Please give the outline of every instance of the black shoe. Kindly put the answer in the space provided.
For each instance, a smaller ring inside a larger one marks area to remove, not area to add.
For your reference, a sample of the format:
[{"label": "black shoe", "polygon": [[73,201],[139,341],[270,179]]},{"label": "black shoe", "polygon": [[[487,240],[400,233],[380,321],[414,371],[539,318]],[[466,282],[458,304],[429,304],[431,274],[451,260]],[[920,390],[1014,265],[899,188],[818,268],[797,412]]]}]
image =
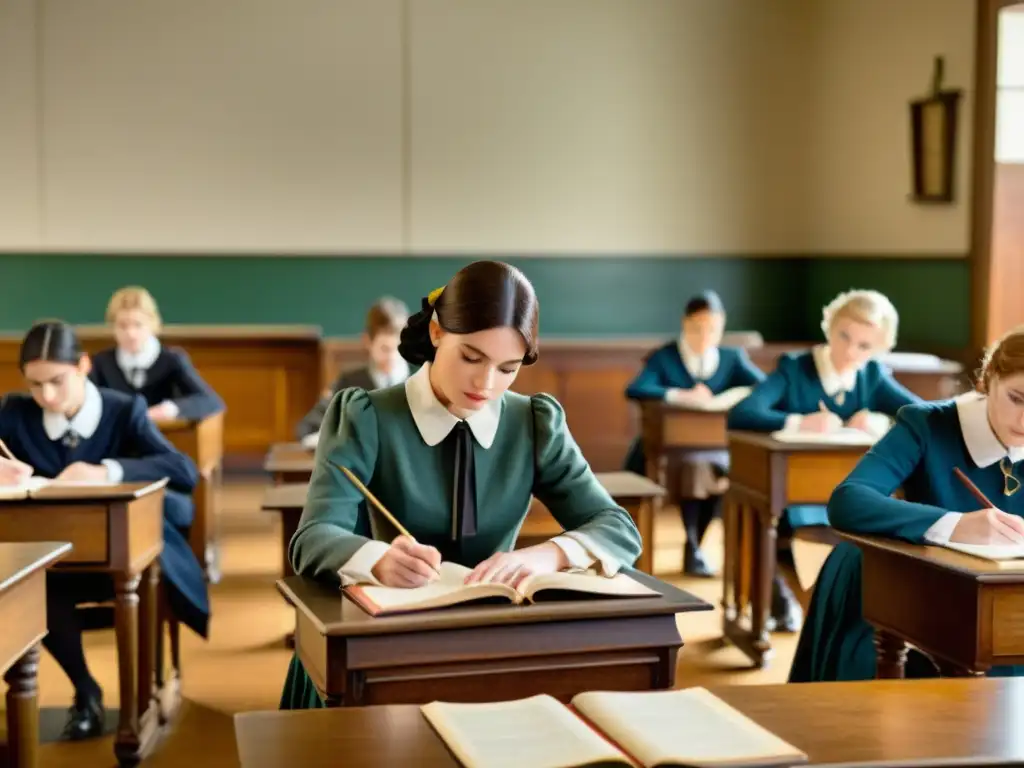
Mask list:
[{"label": "black shoe", "polygon": [[710,578],[714,576],[714,572],[707,563],[701,549],[692,545],[687,541],[684,546],[684,554],[683,573],[691,576],[703,578]]},{"label": "black shoe", "polygon": [[774,626],[774,631],[785,632],[798,632],[803,620],[802,610],[798,601],[786,582],[779,575],[773,579],[770,615]]},{"label": "black shoe", "polygon": [[105,712],[100,695],[92,694],[80,696],[76,694],[74,705],[69,710],[69,716],[63,732],[64,738],[73,741],[77,741],[99,737],[103,735],[105,720]]}]

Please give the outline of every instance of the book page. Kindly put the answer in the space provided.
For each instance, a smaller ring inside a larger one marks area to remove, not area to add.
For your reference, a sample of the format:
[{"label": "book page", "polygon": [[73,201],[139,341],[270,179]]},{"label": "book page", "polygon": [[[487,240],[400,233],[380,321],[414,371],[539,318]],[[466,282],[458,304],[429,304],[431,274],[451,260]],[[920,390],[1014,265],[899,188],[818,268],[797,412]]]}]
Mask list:
[{"label": "book page", "polygon": [[871,446],[876,442],[876,438],[868,433],[858,429],[844,427],[832,432],[824,433],[818,433],[799,431],[795,430],[791,431],[782,430],[771,433],[771,437],[779,442],[799,444],[840,445],[855,445]]},{"label": "book page", "polygon": [[747,397],[752,391],[752,387],[736,387],[722,392],[705,401],[687,402],[686,407],[695,410],[711,412],[724,412],[729,410],[738,403]]},{"label": "book page", "polygon": [[519,591],[530,599],[546,590],[563,590],[588,594],[606,595],[610,597],[657,597],[660,593],[640,583],[624,573],[619,573],[612,577],[605,577],[593,571],[564,571],[551,574],[544,574],[527,578],[519,587]]},{"label": "book page", "polygon": [[470,704],[435,702],[422,706],[421,711],[464,768],[578,768],[602,765],[631,765],[627,758],[556,699],[547,695],[538,695],[530,698],[506,702]]},{"label": "book page", "polygon": [[32,491],[44,487],[51,482],[48,478],[34,476],[29,478],[26,482],[15,485],[0,486],[0,499],[14,500],[17,499],[26,499]]},{"label": "book page", "polygon": [[745,716],[702,687],[682,690],[635,693],[605,692],[588,692],[577,695],[572,701],[573,706],[602,730],[625,750],[641,761],[646,768],[663,765],[710,766],[789,765],[807,761],[806,755]]},{"label": "book page", "polygon": [[1024,558],[1024,547],[1017,545],[992,545],[968,544],[950,541],[943,544],[946,548],[958,551],[966,554],[993,561],[1014,560]]},{"label": "book page", "polygon": [[505,596],[512,602],[519,602],[519,596],[511,587],[501,584],[483,584],[465,585],[464,580],[472,570],[453,562],[443,562],[440,568],[440,578],[424,586],[415,588],[403,588],[372,585],[360,585],[359,588],[365,597],[372,601],[385,613],[403,610],[417,610],[444,607],[475,599],[491,596]]}]

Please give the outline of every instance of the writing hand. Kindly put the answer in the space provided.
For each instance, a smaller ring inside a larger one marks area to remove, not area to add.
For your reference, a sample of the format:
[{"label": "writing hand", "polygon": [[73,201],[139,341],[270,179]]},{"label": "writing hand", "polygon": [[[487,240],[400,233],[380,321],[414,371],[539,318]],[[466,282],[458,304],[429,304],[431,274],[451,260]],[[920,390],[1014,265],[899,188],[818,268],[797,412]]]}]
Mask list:
[{"label": "writing hand", "polygon": [[689,398],[694,401],[705,401],[710,399],[714,396],[710,388],[703,383],[698,383],[688,391]]},{"label": "writing hand", "polygon": [[109,476],[107,467],[102,465],[89,464],[84,462],[74,462],[63,470],[55,479],[59,481],[84,482],[104,482],[108,480]]},{"label": "writing hand", "polygon": [[834,431],[842,425],[841,419],[826,408],[823,402],[819,401],[819,412],[804,415],[800,420],[799,430],[804,432],[825,433]]},{"label": "writing hand", "polygon": [[869,411],[866,409],[862,409],[856,413],[847,421],[846,426],[851,428],[860,430],[866,432],[871,432],[870,426]]},{"label": "writing hand", "polygon": [[391,542],[389,549],[377,562],[371,571],[372,575],[385,586],[408,588],[420,587],[438,578],[437,570],[441,563],[441,555],[436,548],[420,544],[408,536],[399,536]]},{"label": "writing hand", "polygon": [[994,508],[989,508],[963,514],[950,536],[950,540],[958,543],[1007,546],[1024,544],[1024,519]]},{"label": "writing hand", "polygon": [[0,486],[14,486],[19,485],[25,482],[33,475],[34,471],[33,467],[21,461],[0,457]]},{"label": "writing hand", "polygon": [[174,419],[174,411],[172,406],[165,402],[154,405],[147,409],[147,415],[153,422],[168,421]]}]

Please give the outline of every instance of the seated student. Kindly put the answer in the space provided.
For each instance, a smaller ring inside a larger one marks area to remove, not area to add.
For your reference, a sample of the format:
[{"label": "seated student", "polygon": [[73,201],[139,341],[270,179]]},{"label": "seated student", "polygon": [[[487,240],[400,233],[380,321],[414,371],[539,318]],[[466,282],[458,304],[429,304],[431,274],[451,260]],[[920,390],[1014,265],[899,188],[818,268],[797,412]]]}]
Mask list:
[{"label": "seated student", "polygon": [[[715,291],[706,291],[690,299],[684,308],[681,337],[661,347],[649,357],[643,369],[626,389],[626,397],[635,400],[653,399],[680,404],[704,400],[730,389],[753,386],[764,379],[764,373],[752,363],[744,349],[719,347],[725,325],[725,308]],[[682,468],[680,488],[681,510],[686,535],[683,572],[695,576],[711,576],[712,572],[705,560],[700,545],[706,530],[712,520],[720,515],[721,499],[727,485],[728,451],[710,450],[695,456]],[[633,443],[626,461],[626,469],[642,475],[646,474],[642,440],[638,437]]]},{"label": "seated student", "polygon": [[[858,290],[840,294],[824,309],[822,327],[828,342],[805,352],[787,354],[780,357],[775,371],[729,412],[728,429],[767,432],[790,430],[825,433],[844,426],[862,430],[879,437],[886,432],[900,407],[920,400],[895,380],[887,369],[873,358],[894,348],[899,316],[889,300],[877,291]],[[828,525],[825,506],[793,506],[788,508],[779,528],[779,560],[792,566],[792,553],[786,543],[793,528],[810,525]],[[784,580],[776,573],[773,584],[771,616],[778,631],[798,631],[802,618],[799,604]]]},{"label": "seated student", "polygon": [[[164,548],[159,561],[171,608],[182,622],[206,638],[210,611],[205,576],[186,539],[193,512],[190,495],[199,475],[193,462],[174,448],[147,417],[144,399],[97,387],[88,379],[90,359],[84,354],[72,327],[60,322],[43,322],[31,327],[20,347],[20,366],[30,394],[9,394],[0,401],[0,436],[18,461],[0,457],[0,485],[19,485],[33,475],[70,481],[122,482],[148,482],[168,478],[164,506]],[[79,573],[58,570],[47,572],[47,633],[42,642],[73,683],[75,694],[64,736],[76,740],[102,735],[104,720],[102,692],[86,666],[76,604],[114,599],[113,581],[107,574]]]},{"label": "seated student", "polygon": [[[862,459],[831,496],[827,509],[831,524],[840,531],[888,537],[917,544],[1024,544],[1024,493],[1018,493],[1024,475],[1024,353],[1024,327],[1016,328],[995,344],[984,358],[976,390],[951,400],[907,406],[899,412],[895,425]],[[866,680],[875,679],[876,665],[873,628],[863,619],[861,583],[862,556],[857,546],[843,541],[830,553],[819,576],[790,674],[790,682]],[[908,677],[936,676],[938,670],[921,653],[910,651],[905,671]],[[953,472],[958,467],[998,509],[978,509],[979,503]],[[992,668],[990,676],[1024,676],[1024,666]],[[891,497],[900,488],[903,499]]]},{"label": "seated student", "polygon": [[141,394],[149,406],[148,416],[156,422],[180,418],[195,422],[225,409],[224,402],[199,375],[183,350],[162,347],[157,337],[161,327],[161,319],[154,299],[143,287],[128,287],[117,290],[107,306],[106,319],[114,328],[116,347],[99,352],[94,356],[90,377],[96,385],[130,394]]},{"label": "seated student", "polygon": [[[507,391],[522,367],[538,360],[538,302],[532,286],[519,270],[498,261],[477,261],[463,268],[443,287],[431,292],[402,332],[400,352],[411,364],[423,366],[403,384],[370,392],[357,388],[346,389],[328,406],[303,516],[289,547],[295,573],[331,583],[362,581],[397,587],[419,587],[428,582],[443,559],[474,569],[468,579],[516,584],[529,575],[596,566],[608,576],[635,562],[641,551],[641,536],[626,511],[615,503],[595,477],[568,430],[563,409],[549,394],[526,396]],[[360,534],[368,514],[363,496],[328,460],[350,469],[413,535],[382,542]],[[566,532],[543,544],[511,551],[534,494],[547,505]],[[291,663],[281,703],[284,710],[324,706],[297,657]]]},{"label": "seated student", "polygon": [[332,385],[330,394],[321,398],[309,413],[301,420],[296,430],[298,439],[308,448],[315,447],[319,438],[320,425],[332,398],[341,390],[350,387],[358,387],[368,391],[403,383],[409,376],[409,366],[398,352],[401,331],[408,318],[408,309],[404,303],[394,298],[384,297],[377,301],[370,309],[366,317],[363,341],[370,359],[367,365],[343,371]]}]

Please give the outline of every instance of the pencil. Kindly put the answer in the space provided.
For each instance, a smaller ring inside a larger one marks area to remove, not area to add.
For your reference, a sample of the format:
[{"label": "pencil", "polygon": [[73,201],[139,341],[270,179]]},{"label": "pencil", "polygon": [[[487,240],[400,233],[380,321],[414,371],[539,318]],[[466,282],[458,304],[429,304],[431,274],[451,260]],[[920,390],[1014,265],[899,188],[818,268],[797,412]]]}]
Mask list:
[{"label": "pencil", "polygon": [[10,450],[3,441],[4,440],[0,439],[0,451],[2,451],[6,457],[12,461],[18,461]]},{"label": "pencil", "polygon": [[346,476],[356,487],[384,516],[397,529],[399,533],[412,539],[414,538],[407,530],[358,478],[346,467],[339,465],[332,461],[328,460],[331,465],[343,472]]},{"label": "pencil", "polygon": [[978,502],[982,504],[984,508],[997,508],[958,467],[954,467],[954,472],[959,479]]}]

